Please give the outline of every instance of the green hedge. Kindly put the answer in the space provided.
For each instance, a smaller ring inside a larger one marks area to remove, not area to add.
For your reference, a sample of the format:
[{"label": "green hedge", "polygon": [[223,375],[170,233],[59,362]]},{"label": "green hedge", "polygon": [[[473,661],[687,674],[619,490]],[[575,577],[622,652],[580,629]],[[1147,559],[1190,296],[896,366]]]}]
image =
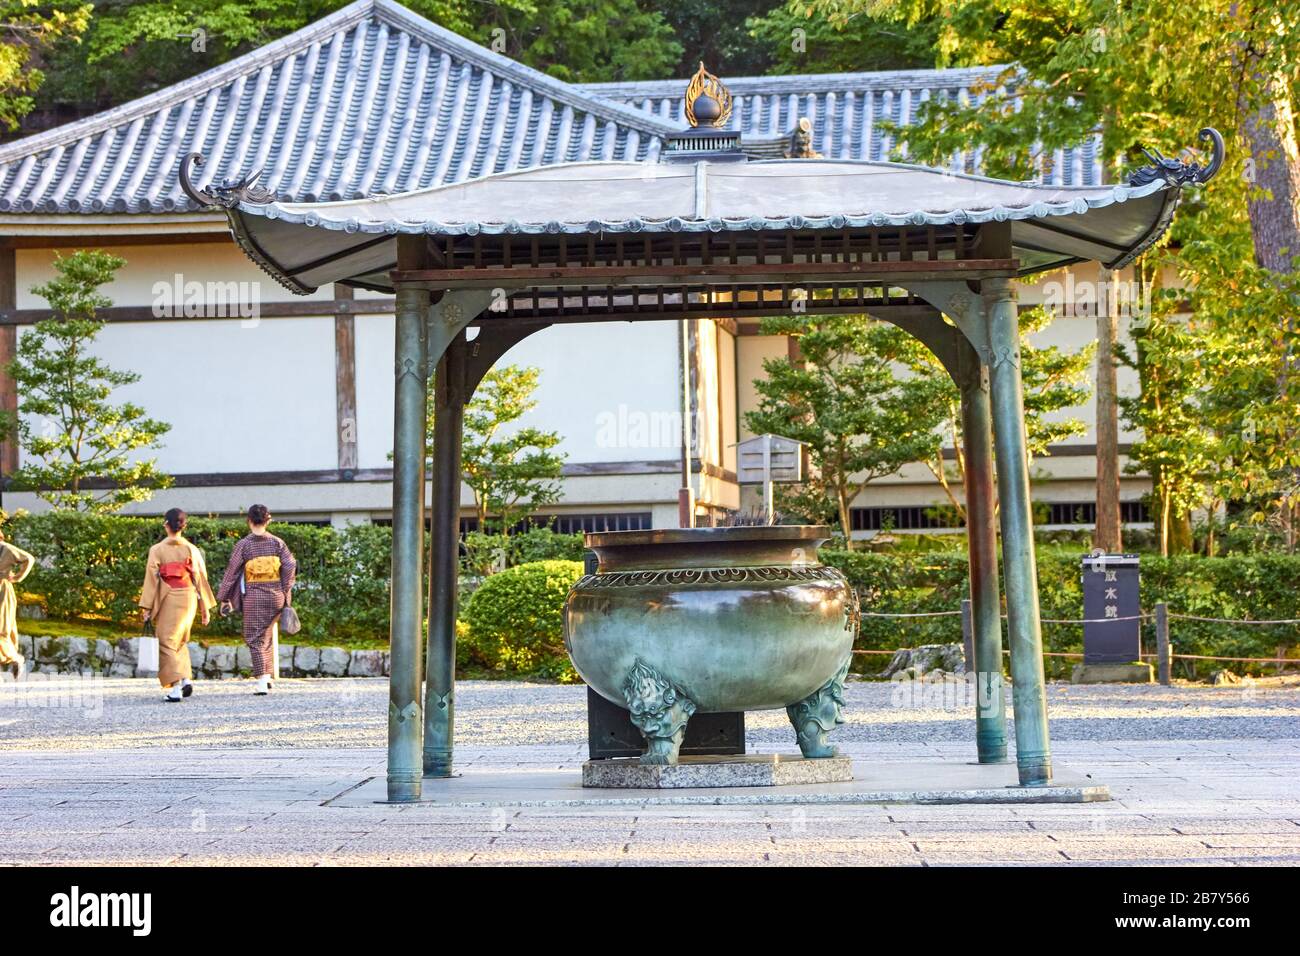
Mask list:
[{"label": "green hedge", "polygon": [[461,644],[467,662],[508,674],[533,674],[566,682],[576,682],[577,678],[563,645],[563,605],[571,587],[583,573],[583,563],[574,561],[546,560],[519,565],[491,576],[475,591],[464,614],[467,631]]},{"label": "green hedge", "polygon": [[[569,584],[580,574],[581,537],[541,529],[499,540],[492,536],[471,536],[466,572],[484,554],[500,546],[517,572],[492,574],[461,606],[467,623],[461,655],[489,669],[572,678],[560,646],[559,613]],[[13,515],[2,525],[9,538],[38,557],[38,565],[21,588],[25,597],[35,596],[55,619],[89,619],[131,629],[138,625],[137,603],[147,549],[163,536],[159,519],[51,513]],[[390,528],[365,524],[341,528],[275,523],[272,530],[286,540],[299,561],[299,584],[294,598],[304,624],[301,640],[330,643],[385,640],[389,625]],[[1164,600],[1173,612],[1232,619],[1300,619],[1300,555],[1261,553],[1211,558],[1142,556],[1142,602],[1145,610]],[[880,553],[823,548],[822,559],[843,570],[860,594],[864,610],[887,612],[950,611],[967,595],[967,562],[958,537],[944,539],[945,550],[898,549]],[[1273,657],[1279,646],[1300,644],[1300,627],[1208,624],[1174,619],[1170,629],[1176,652],[1227,657]],[[1041,609],[1045,619],[1081,617],[1080,549],[1072,543],[1044,544],[1038,554]],[[959,617],[904,619],[863,617],[857,647],[876,650],[961,641]],[[215,587],[237,540],[247,531],[243,521],[193,518],[186,534],[205,552]],[[1082,647],[1081,626],[1044,624],[1046,649],[1074,653]],[[215,619],[207,633],[237,635],[238,619]],[[1048,658],[1049,674],[1068,675],[1070,659]],[[862,670],[878,670],[885,656],[860,656]],[[1143,624],[1144,649],[1155,648],[1154,625]],[[1195,670],[1201,676],[1224,665],[1202,661]],[[1260,666],[1228,665],[1241,672],[1260,672]]]},{"label": "green hedge", "polygon": [[[10,517],[4,526],[7,537],[36,556],[39,563],[21,587],[25,594],[38,596],[51,618],[105,620],[125,628],[138,626],[138,600],[148,548],[163,537],[161,520],[55,512],[38,515],[21,514]],[[389,619],[389,568],[392,535],[388,528],[361,524],[341,529],[276,522],[271,527],[293,550],[299,566],[294,602],[303,623],[302,640],[335,642],[370,639],[387,634]],[[216,590],[235,543],[248,532],[245,521],[191,518],[185,535],[204,552],[213,586]],[[215,618],[205,633],[232,635],[239,633],[239,618]]]},{"label": "green hedge", "polygon": [[[1148,612],[1161,600],[1174,612],[1231,619],[1300,619],[1300,555],[1258,554],[1211,558],[1189,555],[1169,557],[1141,556],[1142,607]],[[841,569],[859,592],[863,609],[885,613],[956,610],[968,595],[967,560],[961,552],[870,553],[823,549],[822,560]],[[1300,625],[1258,626],[1202,623],[1173,619],[1170,636],[1177,653],[1232,657],[1274,657],[1279,646],[1300,644]],[[1080,551],[1043,548],[1038,555],[1040,605],[1043,618],[1076,619],[1082,616]],[[857,648],[886,650],[929,643],[954,643],[962,640],[959,616],[899,619],[863,617]],[[1043,624],[1045,650],[1078,653],[1082,648],[1082,625]],[[1199,662],[1192,672],[1200,676],[1224,667],[1242,672],[1260,672],[1260,665]],[[1074,662],[1069,659],[1048,658],[1048,673],[1064,677]],[[1142,636],[1144,652],[1155,650],[1154,622],[1146,621]],[[862,670],[877,671],[888,658],[864,654]]]}]

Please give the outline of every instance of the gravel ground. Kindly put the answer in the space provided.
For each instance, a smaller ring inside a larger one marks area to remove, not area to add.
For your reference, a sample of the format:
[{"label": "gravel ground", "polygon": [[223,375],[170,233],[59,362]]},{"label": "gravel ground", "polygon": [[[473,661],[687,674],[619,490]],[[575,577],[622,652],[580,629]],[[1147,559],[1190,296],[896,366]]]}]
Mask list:
[{"label": "gravel ground", "polygon": [[[253,697],[249,682],[207,682],[183,705],[164,705],[149,682],[60,680],[0,686],[0,864],[232,865],[525,864],[648,865],[682,863],[737,865],[837,864],[938,865],[1297,865],[1300,861],[1300,692],[1295,681],[1247,688],[1050,686],[1053,742],[1058,764],[1110,786],[1112,802],[1082,805],[477,808],[346,803],[345,796],[384,772],[384,680],[285,680],[270,698]],[[576,771],[584,752],[584,693],[581,688],[469,681],[459,687],[457,764],[466,774]],[[848,722],[834,738],[865,767],[892,760],[969,761],[973,755],[971,709],[952,700],[908,701],[895,686],[856,682],[848,687]],[[756,749],[793,748],[783,714],[750,714],[748,739]]]},{"label": "gravel ground", "polygon": [[[197,683],[195,696],[180,705],[164,704],[152,681],[52,679],[0,684],[0,749],[88,749],[186,746],[241,747],[380,747],[386,744],[387,681],[382,679],[311,679],[282,681],[268,698],[252,696],[252,681],[208,681]],[[1050,727],[1053,741],[1265,739],[1300,737],[1300,678],[1233,687],[1049,684],[1048,691]],[[586,740],[584,687],[469,680],[457,686],[456,745],[497,746],[580,744]],[[846,688],[846,723],[832,734],[835,742],[974,741],[973,704],[966,684],[903,684],[852,681]],[[782,711],[747,714],[748,739],[763,744],[793,743],[793,734]]]}]

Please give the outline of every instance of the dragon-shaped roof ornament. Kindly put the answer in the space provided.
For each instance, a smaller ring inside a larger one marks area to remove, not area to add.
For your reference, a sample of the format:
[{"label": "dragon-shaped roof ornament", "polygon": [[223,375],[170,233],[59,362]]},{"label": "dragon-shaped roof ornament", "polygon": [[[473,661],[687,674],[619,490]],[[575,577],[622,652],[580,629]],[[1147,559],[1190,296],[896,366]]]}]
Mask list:
[{"label": "dragon-shaped roof ornament", "polygon": [[1225,149],[1223,136],[1214,127],[1204,127],[1198,131],[1198,139],[1211,144],[1212,153],[1208,163],[1202,164],[1166,157],[1157,150],[1141,150],[1154,164],[1142,167],[1130,174],[1128,185],[1136,187],[1143,186],[1161,179],[1170,186],[1179,187],[1190,184],[1204,184],[1216,175],[1222,165]]}]

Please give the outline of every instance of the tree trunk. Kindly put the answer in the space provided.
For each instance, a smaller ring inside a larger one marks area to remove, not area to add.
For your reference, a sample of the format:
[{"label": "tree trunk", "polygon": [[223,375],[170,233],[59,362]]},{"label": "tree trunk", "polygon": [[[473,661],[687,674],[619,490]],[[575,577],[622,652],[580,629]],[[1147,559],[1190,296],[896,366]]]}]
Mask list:
[{"label": "tree trunk", "polygon": [[1272,272],[1291,272],[1291,258],[1300,255],[1300,149],[1297,145],[1293,110],[1285,78],[1255,76],[1261,92],[1261,103],[1244,103],[1243,134],[1249,147],[1254,170],[1254,186],[1248,200],[1248,211],[1257,263]]},{"label": "tree trunk", "polygon": [[1122,552],[1118,432],[1118,418],[1115,347],[1118,336],[1119,297],[1115,285],[1118,281],[1117,273],[1102,269],[1101,274],[1106,292],[1104,304],[1098,295],[1096,374],[1096,524],[1093,546],[1108,553]]},{"label": "tree trunk", "polygon": [[1170,532],[1170,543],[1167,554],[1183,554],[1191,551],[1193,542],[1192,517],[1190,511],[1178,510],[1172,513]]},{"label": "tree trunk", "polygon": [[[1254,166],[1254,189],[1249,193],[1248,210],[1257,264],[1273,273],[1292,272],[1292,259],[1300,255],[1300,154],[1295,129],[1295,119],[1286,78],[1281,76],[1262,76],[1257,73],[1253,78],[1260,91],[1257,103],[1243,103],[1243,130]],[[1278,376],[1278,396],[1285,396],[1289,390],[1291,351],[1296,329],[1294,316],[1288,312],[1278,345],[1281,361]],[[1281,507],[1285,527],[1288,552],[1295,552],[1296,538],[1293,505],[1285,499]],[[1287,429],[1286,444],[1293,444],[1294,430]],[[1292,469],[1292,484],[1300,471]]]},{"label": "tree trunk", "polygon": [[1158,496],[1160,515],[1159,538],[1160,553],[1162,557],[1168,557],[1170,553],[1170,523],[1171,499],[1161,487]]},{"label": "tree trunk", "polygon": [[837,493],[837,505],[842,532],[844,536],[846,550],[851,551],[855,550],[851,535],[851,517],[848,499],[845,491],[842,487]]}]

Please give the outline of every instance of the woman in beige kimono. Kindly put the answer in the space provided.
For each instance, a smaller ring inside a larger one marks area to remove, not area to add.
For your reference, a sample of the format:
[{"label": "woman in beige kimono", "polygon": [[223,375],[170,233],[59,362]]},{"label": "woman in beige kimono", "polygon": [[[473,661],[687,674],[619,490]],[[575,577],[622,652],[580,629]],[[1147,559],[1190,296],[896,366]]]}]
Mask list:
[{"label": "woman in beige kimono", "polygon": [[32,555],[6,541],[0,532],[0,666],[11,671],[15,679],[21,679],[25,661],[19,650],[17,623],[17,598],[14,585],[24,580],[35,563]]},{"label": "woman in beige kimono", "polygon": [[206,627],[216,602],[209,582],[203,553],[181,535],[187,523],[187,515],[180,508],[167,511],[164,521],[167,537],[150,548],[140,602],[145,622],[153,621],[155,634],[159,643],[159,681],[166,690],[164,701],[179,702],[193,693],[192,670],[187,646],[196,612]]}]

